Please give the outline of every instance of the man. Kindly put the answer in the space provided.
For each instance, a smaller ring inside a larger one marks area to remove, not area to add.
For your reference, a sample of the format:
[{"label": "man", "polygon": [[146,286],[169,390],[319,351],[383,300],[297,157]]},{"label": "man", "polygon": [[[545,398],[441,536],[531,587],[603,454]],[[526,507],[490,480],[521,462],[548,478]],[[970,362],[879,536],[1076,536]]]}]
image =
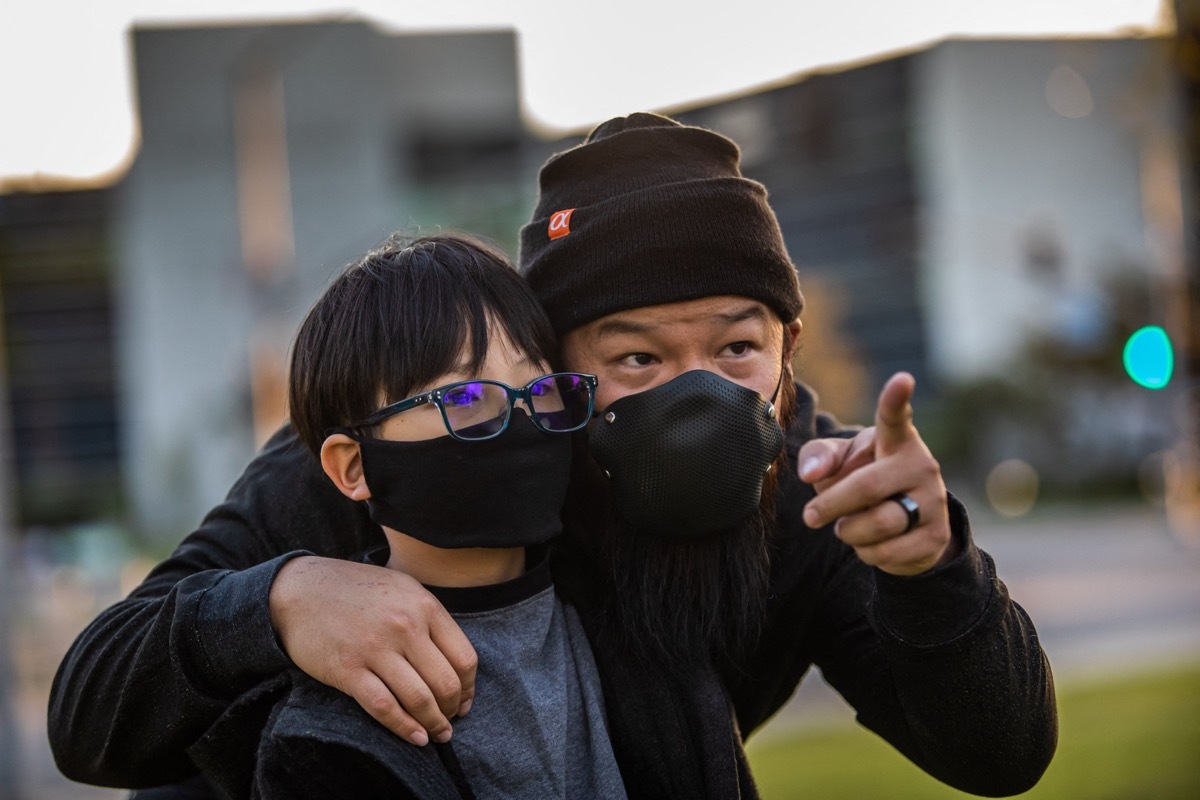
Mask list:
[{"label": "man", "polygon": [[[803,300],[764,187],[740,176],[737,146],[718,134],[639,113],[600,125],[583,144],[551,158],[541,171],[539,203],[523,232],[520,265],[562,339],[565,368],[599,375],[598,414],[575,466],[565,517],[570,535],[555,551],[556,582],[576,603],[597,659],[613,746],[630,797],[754,797],[740,742],[781,706],[813,663],[856,709],[860,720],[933,775],[969,792],[1000,794],[1022,792],[1039,778],[1055,748],[1056,720],[1051,677],[1031,624],[971,540],[964,509],[947,495],[936,463],[911,422],[912,378],[896,375],[880,394],[875,426],[853,435],[814,413],[811,395],[793,383],[789,365]],[[225,503],[129,598],[100,616],[68,653],[52,691],[50,733],[60,767],[70,778],[143,787],[180,780],[191,771],[187,751],[245,687],[290,664],[356,698],[380,723],[416,743],[445,741],[473,701],[473,651],[446,614],[412,579],[337,560],[376,542],[378,531],[321,487],[286,430],[252,463]]]}]

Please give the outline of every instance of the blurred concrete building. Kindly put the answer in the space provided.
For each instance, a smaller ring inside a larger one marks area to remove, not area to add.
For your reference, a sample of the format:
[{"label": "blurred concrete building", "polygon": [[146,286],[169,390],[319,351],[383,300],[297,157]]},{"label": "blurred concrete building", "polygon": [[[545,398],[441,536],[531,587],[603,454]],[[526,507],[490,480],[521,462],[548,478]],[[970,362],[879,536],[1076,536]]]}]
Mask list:
[{"label": "blurred concrete building", "polygon": [[[768,185],[809,300],[806,327],[814,338],[797,364],[834,408],[867,420],[879,387],[898,368],[918,376],[918,403],[934,414],[922,422],[945,445],[987,462],[1022,456],[1071,483],[1092,481],[1106,471],[1130,474],[1145,455],[1167,447],[1180,430],[1187,378],[1159,393],[1137,387],[1122,374],[1120,347],[1133,328],[1153,324],[1167,326],[1179,342],[1186,338],[1171,310],[1173,296],[1184,291],[1185,208],[1192,202],[1182,184],[1181,109],[1169,38],[1071,40],[954,40],[862,66],[806,76],[748,96],[677,111],[682,118],[726,132],[742,143],[747,171]],[[957,403],[957,420],[942,421],[935,412],[949,395]]]},{"label": "blurred concrete building", "polygon": [[389,35],[362,21],[321,24],[141,29],[132,32],[142,141],[136,162],[120,188],[117,221],[121,375],[127,479],[137,518],[152,530],[186,527],[221,497],[261,441],[283,421],[286,346],[308,307],[338,268],[398,228],[429,230],[443,223],[511,240],[532,189],[519,157],[525,134],[520,123],[515,38],[511,32],[440,35]]},{"label": "blurred concrete building", "polygon": [[[966,386],[1006,377],[1029,384],[1058,364],[1057,381],[1028,390],[1072,397],[1054,412],[1084,420],[1061,435],[1069,453],[1099,457],[1119,451],[1122,470],[1171,437],[1171,397],[1121,385],[1112,346],[1130,325],[1156,322],[1182,246],[1178,103],[1165,40],[1156,39],[957,41],[855,67],[804,75],[745,95],[666,111],[685,120],[727,133],[741,144],[746,172],[767,185],[806,290],[806,340],[798,367],[831,407],[854,420],[870,413],[875,393],[889,373],[905,368],[915,373],[926,406]],[[120,463],[131,516],[139,526],[174,540],[219,500],[255,449],[281,419],[286,344],[325,282],[345,262],[396,228],[445,226],[483,232],[513,251],[535,195],[536,168],[548,154],[579,139],[540,142],[522,126],[513,34],[391,35],[363,22],[137,30],[132,33],[142,145],[130,173],[114,188],[83,199],[62,194],[63,207],[91,207],[102,265],[112,265],[110,354],[87,361],[116,364],[108,464]],[[15,241],[14,209],[34,201],[0,196],[0,290],[31,270],[5,243]],[[989,459],[1009,449],[1058,447],[1006,428],[987,433]],[[41,459],[14,403],[18,463]],[[3,294],[10,329],[32,307]]]}]

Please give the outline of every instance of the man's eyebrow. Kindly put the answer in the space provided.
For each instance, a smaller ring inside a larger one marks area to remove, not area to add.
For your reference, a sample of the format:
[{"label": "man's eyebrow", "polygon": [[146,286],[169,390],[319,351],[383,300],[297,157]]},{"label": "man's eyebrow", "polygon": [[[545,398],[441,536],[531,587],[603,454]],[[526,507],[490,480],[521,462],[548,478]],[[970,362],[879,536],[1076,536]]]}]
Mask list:
[{"label": "man's eyebrow", "polygon": [[767,312],[762,305],[755,303],[747,306],[741,310],[722,314],[715,314],[714,316],[725,321],[730,324],[734,324],[749,320],[759,320],[766,321],[768,318]]},{"label": "man's eyebrow", "polygon": [[657,327],[656,325],[631,321],[622,319],[601,320],[596,326],[595,335],[599,338],[627,334],[638,334],[647,332]]},{"label": "man's eyebrow", "polygon": [[[650,332],[661,326],[655,323],[641,322],[619,318],[600,321],[597,325],[595,331],[595,335],[600,338],[625,334],[640,334]],[[769,316],[761,304],[751,303],[736,311],[712,313],[710,319],[730,325],[749,320],[758,320],[767,321]]]}]

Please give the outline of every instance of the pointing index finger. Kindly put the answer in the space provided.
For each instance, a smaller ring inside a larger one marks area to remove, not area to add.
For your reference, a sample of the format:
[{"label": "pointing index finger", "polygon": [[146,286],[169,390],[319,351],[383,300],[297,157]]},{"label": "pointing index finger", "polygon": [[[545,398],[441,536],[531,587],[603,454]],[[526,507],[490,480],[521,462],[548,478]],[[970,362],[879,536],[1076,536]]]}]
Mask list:
[{"label": "pointing index finger", "polygon": [[891,377],[881,391],[876,413],[877,445],[878,455],[888,455],[899,449],[913,433],[911,400],[915,389],[915,380],[912,375],[906,372],[899,372]]}]

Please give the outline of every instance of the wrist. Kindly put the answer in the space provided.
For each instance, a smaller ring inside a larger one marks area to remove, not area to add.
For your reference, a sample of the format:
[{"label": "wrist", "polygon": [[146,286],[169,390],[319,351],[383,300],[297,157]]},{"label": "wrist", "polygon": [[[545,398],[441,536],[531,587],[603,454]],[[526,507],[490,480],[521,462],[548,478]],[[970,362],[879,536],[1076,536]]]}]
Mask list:
[{"label": "wrist", "polygon": [[193,651],[200,668],[211,684],[224,692],[238,692],[262,677],[290,666],[290,660],[279,644],[269,610],[269,593],[277,575],[290,562],[308,553],[296,551],[246,569],[227,573],[200,598],[194,622]]},{"label": "wrist", "polygon": [[298,592],[299,578],[319,560],[317,556],[306,554],[294,557],[281,566],[274,576],[269,589],[267,605],[271,625],[276,635],[282,641],[283,628],[290,610],[294,607]]}]

